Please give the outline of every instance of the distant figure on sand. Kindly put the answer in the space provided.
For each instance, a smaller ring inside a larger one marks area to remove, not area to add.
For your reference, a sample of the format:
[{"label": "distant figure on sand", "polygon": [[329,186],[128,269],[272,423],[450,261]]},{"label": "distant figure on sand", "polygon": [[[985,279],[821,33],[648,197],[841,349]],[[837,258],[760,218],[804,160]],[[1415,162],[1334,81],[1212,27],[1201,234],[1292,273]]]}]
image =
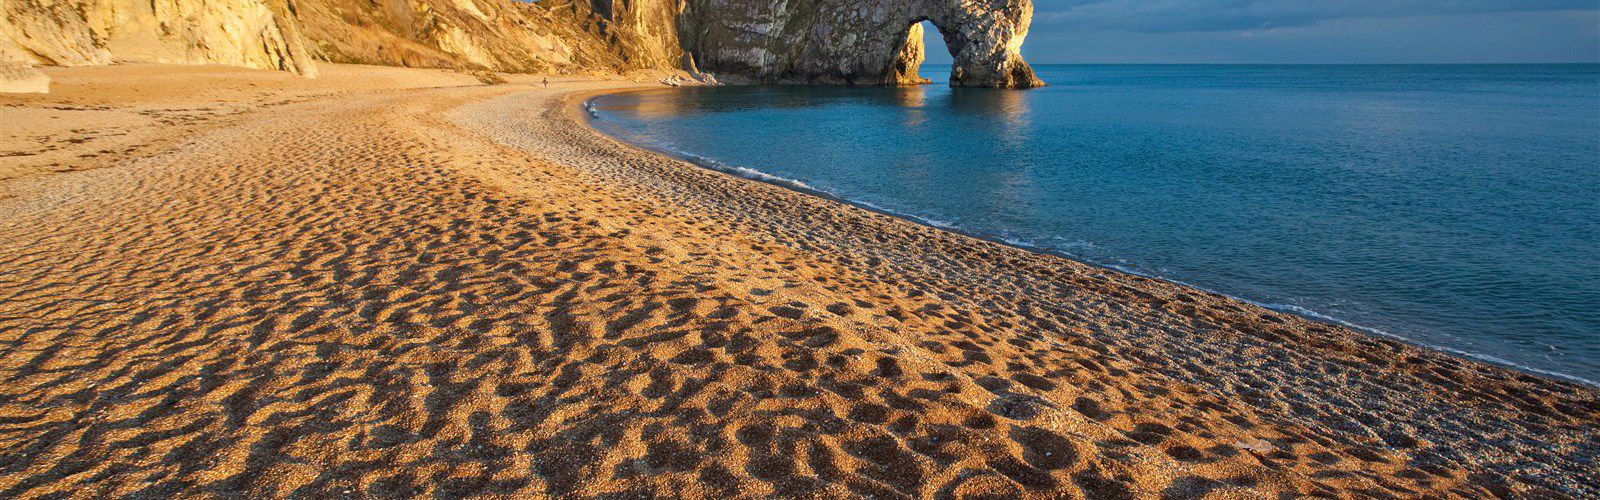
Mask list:
[{"label": "distant figure on sand", "polygon": [[542,81],[543,88],[548,88],[548,78],[543,78]]}]

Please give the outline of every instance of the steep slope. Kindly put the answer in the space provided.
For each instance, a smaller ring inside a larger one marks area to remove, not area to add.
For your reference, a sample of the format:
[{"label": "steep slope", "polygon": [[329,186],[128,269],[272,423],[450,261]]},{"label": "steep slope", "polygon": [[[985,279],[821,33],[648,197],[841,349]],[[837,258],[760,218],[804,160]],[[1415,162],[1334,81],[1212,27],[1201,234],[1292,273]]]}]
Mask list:
[{"label": "steep slope", "polygon": [[75,66],[133,62],[230,65],[287,71],[314,77],[316,60],[382,65],[518,72],[618,72],[639,69],[677,69],[683,60],[676,33],[677,3],[669,0],[643,0],[614,5],[607,1],[548,1],[529,3],[504,0],[69,0],[0,0],[0,61],[7,64],[0,76],[0,88],[10,91],[33,89],[42,75],[28,67],[35,65]]},{"label": "steep slope", "polygon": [[482,69],[510,72],[659,69],[677,69],[681,55],[675,31],[676,4],[662,0],[645,0],[614,6],[609,2],[547,1],[529,3],[506,0],[374,0],[370,3],[339,0],[299,0],[291,3],[319,59],[336,62],[423,67]]},{"label": "steep slope", "polygon": [[293,17],[280,15],[265,0],[4,0],[3,5],[4,22],[0,22],[0,47],[0,60],[33,64],[72,66],[104,64],[121,61],[191,64],[211,63],[288,71],[310,76],[315,74],[315,66],[299,35]]}]

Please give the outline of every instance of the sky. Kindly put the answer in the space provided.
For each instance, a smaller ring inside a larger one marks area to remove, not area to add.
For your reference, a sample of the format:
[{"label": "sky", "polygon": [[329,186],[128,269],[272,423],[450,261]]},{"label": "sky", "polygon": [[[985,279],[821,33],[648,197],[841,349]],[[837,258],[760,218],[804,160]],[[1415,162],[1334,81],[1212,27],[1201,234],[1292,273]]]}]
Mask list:
[{"label": "sky", "polygon": [[[1034,64],[1065,63],[1532,63],[1569,62],[1600,63],[1600,0],[1034,0],[1035,11],[1032,26],[1023,48],[1024,56]],[[937,31],[927,26],[929,64],[950,63],[950,57]]]}]

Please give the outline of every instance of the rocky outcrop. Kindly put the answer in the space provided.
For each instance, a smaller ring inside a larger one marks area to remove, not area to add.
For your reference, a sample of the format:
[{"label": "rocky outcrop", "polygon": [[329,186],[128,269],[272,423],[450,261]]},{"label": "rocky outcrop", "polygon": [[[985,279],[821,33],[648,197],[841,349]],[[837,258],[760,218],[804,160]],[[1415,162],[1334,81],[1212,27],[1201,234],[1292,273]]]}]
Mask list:
[{"label": "rocky outcrop", "polygon": [[688,0],[680,21],[680,38],[704,69],[714,73],[745,75],[757,81],[860,84],[900,83],[915,67],[903,52],[909,48],[908,36],[918,22],[929,21],[942,33],[954,59],[950,84],[954,86],[1009,88],[1027,88],[1043,85],[1019,53],[1032,19],[1032,0],[866,0],[851,2],[780,0]]},{"label": "rocky outcrop", "polygon": [[4,0],[4,18],[0,25],[0,37],[17,51],[0,51],[0,57],[12,62],[69,66],[104,64],[116,61],[192,64],[222,64],[281,70],[314,76],[315,65],[290,17],[281,14],[264,0]]},{"label": "rocky outcrop", "polygon": [[1016,88],[1042,85],[1018,52],[1033,14],[1031,0],[667,0],[361,0],[0,0],[0,60],[13,63],[7,79],[35,78],[24,66],[36,64],[73,66],[121,61],[225,64],[315,74],[315,61],[511,72],[627,72],[633,70],[688,70],[682,81],[715,81],[694,68],[753,81],[860,84],[926,84],[917,71],[924,58],[920,21],[929,21],[941,31],[954,56],[951,85]]},{"label": "rocky outcrop", "polygon": [[633,67],[653,69],[676,69],[693,70],[689,66],[681,66],[684,54],[679,41],[677,19],[681,11],[680,0],[621,0],[594,0],[598,4],[607,4],[611,13],[604,26],[609,42],[626,62]]},{"label": "rocky outcrop", "polygon": [[919,68],[926,58],[926,49],[924,41],[924,28],[920,22],[912,25],[906,38],[891,64],[885,83],[891,85],[922,85],[932,83],[929,79],[921,77],[919,73]]},{"label": "rocky outcrop", "polygon": [[51,0],[0,0],[0,60],[20,63],[71,66],[106,64],[111,63],[111,54],[104,44],[94,39],[89,24],[77,5]]}]

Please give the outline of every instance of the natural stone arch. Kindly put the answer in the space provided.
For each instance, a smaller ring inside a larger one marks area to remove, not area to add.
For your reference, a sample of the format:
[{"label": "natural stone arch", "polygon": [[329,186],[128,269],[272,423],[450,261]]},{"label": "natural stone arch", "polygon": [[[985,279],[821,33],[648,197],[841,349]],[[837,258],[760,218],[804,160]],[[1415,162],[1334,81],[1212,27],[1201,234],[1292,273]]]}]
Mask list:
[{"label": "natural stone arch", "polygon": [[944,0],[935,2],[927,20],[941,32],[953,58],[950,85],[960,87],[1032,88],[1045,85],[1035,75],[1031,67],[1022,56],[1020,50],[1031,23],[1033,8],[1031,0],[999,0],[977,1]]},{"label": "natural stone arch", "polygon": [[926,19],[941,31],[953,55],[951,86],[1025,88],[1043,85],[1020,55],[1020,47],[1027,34],[1033,10],[1031,0],[865,0],[845,3],[826,0],[686,0],[680,20],[680,39],[685,50],[693,55],[701,68],[725,76],[742,76],[756,81],[859,84],[901,84],[903,75],[914,73],[922,58],[921,39],[912,40],[916,24]]}]

